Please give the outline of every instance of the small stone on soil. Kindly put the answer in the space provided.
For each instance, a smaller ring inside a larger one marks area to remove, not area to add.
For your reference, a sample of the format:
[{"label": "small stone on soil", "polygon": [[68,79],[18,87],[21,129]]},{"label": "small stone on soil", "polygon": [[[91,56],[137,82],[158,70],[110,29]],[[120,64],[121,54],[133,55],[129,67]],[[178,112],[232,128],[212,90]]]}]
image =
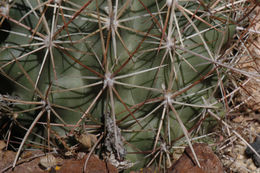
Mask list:
[{"label": "small stone on soil", "polygon": [[[256,167],[260,167],[260,159],[248,146],[245,151],[245,153],[247,156],[252,158]],[[258,154],[260,154],[260,137],[256,137],[255,142],[251,143],[250,145],[255,149]]]}]

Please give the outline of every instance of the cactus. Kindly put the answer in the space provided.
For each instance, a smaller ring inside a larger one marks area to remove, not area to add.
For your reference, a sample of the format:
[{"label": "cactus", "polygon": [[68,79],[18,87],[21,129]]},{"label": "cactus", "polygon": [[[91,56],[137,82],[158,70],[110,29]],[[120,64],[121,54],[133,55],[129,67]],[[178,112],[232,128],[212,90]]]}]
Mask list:
[{"label": "cactus", "polygon": [[[217,95],[226,96],[223,88],[226,72],[230,69],[237,72],[244,73],[229,65],[227,60],[223,58],[223,45],[227,42],[234,32],[232,13],[228,11],[232,5],[227,2],[195,1],[126,0],[122,1],[65,0],[33,1],[22,0],[10,2],[1,1],[1,23],[8,21],[12,29],[1,29],[1,31],[9,34],[7,39],[3,38],[1,45],[0,60],[1,80],[8,81],[9,89],[1,85],[1,102],[7,102],[12,104],[8,115],[15,115],[14,121],[18,122],[20,127],[24,127],[16,161],[22,149],[29,146],[30,141],[36,141],[45,145],[50,151],[55,145],[49,140],[82,129],[90,132],[105,140],[103,145],[110,158],[114,159],[124,168],[132,166],[129,170],[135,170],[153,164],[163,169],[171,165],[171,158],[170,154],[173,150],[173,146],[177,146],[182,142],[186,142],[191,146],[191,136],[204,134],[217,123],[208,117],[208,109],[220,116],[224,115],[224,99],[218,100]],[[123,161],[129,161],[126,165]],[[41,136],[36,134],[41,132]]]}]

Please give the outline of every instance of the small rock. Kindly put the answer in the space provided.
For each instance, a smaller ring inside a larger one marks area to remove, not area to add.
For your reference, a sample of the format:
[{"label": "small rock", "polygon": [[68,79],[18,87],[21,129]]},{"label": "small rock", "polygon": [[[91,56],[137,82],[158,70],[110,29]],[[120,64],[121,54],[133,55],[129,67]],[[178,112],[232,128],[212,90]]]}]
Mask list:
[{"label": "small rock", "polygon": [[[260,159],[255,153],[252,157],[252,159],[256,167],[259,168],[260,166]],[[258,153],[260,154],[259,150]]]},{"label": "small rock", "polygon": [[238,153],[237,159],[241,159],[240,160],[244,159],[244,156],[239,154]]},{"label": "small rock", "polygon": [[234,122],[239,123],[243,121],[244,121],[244,117],[243,116],[239,116],[231,120]]},{"label": "small rock", "polygon": [[[260,167],[260,159],[248,146],[245,151],[245,153],[248,157],[252,158],[253,161],[256,166],[256,167]],[[251,143],[250,145],[255,149],[258,154],[260,154],[260,137],[256,137],[255,142]]]},{"label": "small rock", "polygon": [[[85,172],[86,173],[118,173],[118,171],[114,166],[109,163],[99,159],[99,157],[95,155],[91,155],[91,157],[89,158]],[[89,156],[87,155],[85,155],[83,159],[77,160],[74,159],[64,160],[64,162],[60,170],[55,172],[59,173],[79,173],[83,172],[84,165],[87,157]]]},{"label": "small rock", "polygon": [[196,162],[190,148],[186,147],[185,151],[179,160],[175,162],[175,164],[170,168],[168,172],[173,173],[189,173],[187,172],[194,173],[223,173],[223,168],[221,163],[217,156],[213,153],[213,151],[205,144],[196,143],[192,145],[197,156],[201,166],[201,168],[200,168],[195,164]]},{"label": "small rock", "polygon": [[253,171],[257,170],[256,169],[256,167],[253,163],[249,165],[248,168]]},{"label": "small rock", "polygon": [[49,169],[58,165],[61,165],[62,164],[62,160],[59,158],[54,157],[52,154],[48,154],[45,156],[41,157],[39,163],[44,169],[49,170]]}]

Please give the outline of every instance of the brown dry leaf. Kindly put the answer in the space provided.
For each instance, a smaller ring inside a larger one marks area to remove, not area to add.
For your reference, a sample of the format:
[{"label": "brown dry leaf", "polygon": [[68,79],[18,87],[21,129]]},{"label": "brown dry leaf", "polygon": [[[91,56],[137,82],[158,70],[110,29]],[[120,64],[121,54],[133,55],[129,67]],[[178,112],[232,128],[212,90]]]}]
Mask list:
[{"label": "brown dry leaf", "polygon": [[90,134],[86,132],[87,133],[83,133],[77,136],[76,134],[76,137],[77,141],[81,144],[83,148],[90,149],[92,148],[97,141],[97,139],[96,135]]}]

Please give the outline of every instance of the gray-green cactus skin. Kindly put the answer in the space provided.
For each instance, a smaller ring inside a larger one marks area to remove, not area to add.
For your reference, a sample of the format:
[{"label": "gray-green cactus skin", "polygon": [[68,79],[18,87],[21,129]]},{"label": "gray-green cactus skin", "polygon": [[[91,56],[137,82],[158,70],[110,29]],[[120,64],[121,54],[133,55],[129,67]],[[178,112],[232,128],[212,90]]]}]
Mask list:
[{"label": "gray-green cactus skin", "polygon": [[[38,126],[45,127],[49,114],[51,123],[58,123],[66,126],[51,125],[50,129],[62,136],[74,129],[81,129],[94,124],[101,128],[93,128],[95,134],[106,134],[106,121],[113,120],[114,133],[119,133],[116,126],[120,128],[120,135],[116,140],[124,143],[126,154],[117,156],[136,164],[130,169],[135,170],[147,166],[150,162],[162,168],[170,159],[170,154],[173,150],[172,146],[178,145],[180,141],[187,140],[183,137],[185,129],[190,132],[189,136],[203,131],[203,127],[209,129],[215,124],[206,118],[209,109],[221,115],[223,105],[214,98],[225,76],[220,68],[218,61],[222,46],[232,34],[233,26],[229,24],[227,15],[220,11],[226,6],[220,3],[213,5],[211,1],[199,1],[125,0],[103,1],[72,0],[68,1],[16,0],[12,2],[3,2],[1,9],[8,8],[8,12],[0,14],[12,25],[8,38],[1,44],[0,61],[1,75],[10,80],[11,90],[8,94],[17,98],[9,101],[16,103],[12,109],[17,115],[16,120],[28,128],[37,117],[41,123],[32,128],[32,132],[37,132]],[[28,139],[33,139],[34,135],[30,134]],[[201,122],[208,124],[203,126]],[[6,96],[2,99],[8,100]]]}]

